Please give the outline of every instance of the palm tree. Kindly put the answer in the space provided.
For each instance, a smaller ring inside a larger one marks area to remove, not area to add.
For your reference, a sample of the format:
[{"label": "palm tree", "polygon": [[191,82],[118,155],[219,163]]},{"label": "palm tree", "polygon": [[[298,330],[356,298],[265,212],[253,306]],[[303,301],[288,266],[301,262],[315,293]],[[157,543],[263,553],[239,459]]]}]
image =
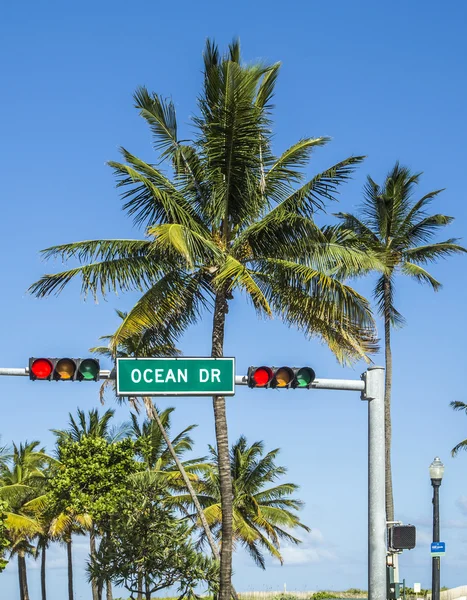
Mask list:
[{"label": "palm tree", "polygon": [[[131,412],[132,428],[132,435],[137,443],[137,452],[142,459],[149,470],[157,469],[161,471],[166,470],[172,471],[174,467],[173,458],[159,429],[154,421],[147,419],[140,425],[137,416]],[[170,441],[178,457],[180,457],[186,452],[192,450],[193,446],[193,441],[189,434],[196,426],[194,424],[187,427]],[[172,406],[158,413],[159,417],[167,434],[170,435],[171,425],[171,415],[175,409]]]},{"label": "palm tree", "polygon": [[[309,532],[309,528],[301,522],[295,511],[301,508],[302,502],[290,496],[298,489],[297,485],[290,483],[275,483],[278,479],[286,474],[287,468],[274,464],[280,449],[275,449],[264,455],[264,442],[258,441],[249,446],[245,437],[241,436],[231,449],[230,455],[231,473],[233,488],[233,532],[234,544],[239,543],[243,545],[261,568],[265,569],[264,550],[283,563],[280,547],[281,538],[298,545],[301,541],[290,534],[289,530],[299,527]],[[218,454],[214,448],[210,447],[212,459],[211,468],[205,472],[205,476],[198,486],[198,497],[204,509],[204,513],[213,532],[220,538],[222,520]],[[191,507],[190,497],[186,495],[173,496],[173,504],[186,509]],[[197,515],[189,515],[195,519]],[[201,533],[201,541],[205,537]]]},{"label": "palm tree", "polygon": [[[462,450],[467,450],[467,439],[464,439],[455,446],[451,451],[452,456],[454,457]],[[464,411],[467,415],[467,404],[460,401],[451,401],[450,406],[456,411]]]},{"label": "palm tree", "polygon": [[[149,124],[160,159],[168,161],[172,177],[166,176],[155,164],[147,163],[122,148],[123,162],[111,162],[123,192],[124,208],[147,235],[147,239],[86,241],[56,246],[42,251],[46,258],[78,259],[82,266],[43,277],[29,288],[37,298],[60,292],[74,277],[82,277],[82,291],[106,295],[108,291],[141,290],[142,296],[122,321],[111,342],[114,354],[121,342],[146,329],[160,329],[170,342],[178,337],[208,309],[213,309],[212,357],[223,356],[226,316],[233,293],[245,294],[260,315],[278,315],[287,325],[293,325],[309,336],[321,336],[340,360],[359,358],[374,350],[374,326],[368,302],[336,276],[355,273],[374,265],[373,257],[347,245],[334,227],[320,229],[313,220],[315,211],[323,208],[323,201],[335,199],[340,185],[345,182],[364,157],[350,157],[305,181],[303,169],[313,150],[329,142],[328,138],[303,138],[278,157],[272,154],[271,102],[280,65],[243,64],[238,42],[233,42],[225,56],[208,40],[204,53],[204,85],[198,102],[199,114],[193,119],[196,132],[193,141],[179,140],[174,104],[141,87],[135,94],[136,108]],[[222,497],[222,538],[219,599],[229,600],[231,584],[232,536],[232,502],[225,397],[214,396],[213,401]]]},{"label": "palm tree", "polygon": [[398,274],[406,275],[419,282],[429,284],[435,292],[442,286],[425,268],[426,265],[456,253],[467,252],[452,238],[441,242],[429,243],[438,230],[452,222],[454,218],[441,214],[428,214],[427,209],[432,200],[443,190],[432,191],[416,201],[412,199],[422,174],[412,174],[409,169],[396,163],[381,187],[368,176],[364,192],[364,198],[359,215],[344,213],[338,213],[344,230],[351,231],[356,235],[359,244],[377,257],[381,264],[379,268],[380,275],[374,289],[374,295],[379,313],[384,320],[386,377],[385,382],[385,428],[386,450],[386,517],[388,521],[394,521],[394,511],[391,464],[391,440],[392,434],[391,409],[392,365],[391,340],[391,327],[401,326],[405,320],[395,307],[395,279]]},{"label": "palm tree", "polygon": [[84,436],[89,437],[100,437],[105,439],[111,443],[128,437],[131,431],[131,424],[125,423],[113,428],[110,423],[114,416],[115,412],[113,409],[108,409],[102,416],[97,409],[92,409],[86,413],[78,408],[77,413],[77,419],[69,412],[69,420],[68,429],[62,430],[51,429],[57,439],[57,451],[66,441],[79,442]]},{"label": "palm tree", "polygon": [[[181,352],[174,346],[173,341],[169,339],[162,327],[148,328],[136,334],[121,341],[115,350],[112,335],[101,336],[99,339],[107,342],[107,345],[103,345],[90,348],[90,352],[100,355],[115,361],[115,358],[143,357],[176,356]],[[100,395],[101,403],[104,404],[104,397],[106,389],[110,384],[116,391],[115,379],[107,379],[103,381],[100,390]],[[130,403],[137,412],[139,412],[139,406],[136,398],[129,398]],[[116,312],[121,321],[126,319],[128,313],[117,309]],[[121,398],[116,396],[117,402],[121,402]]]},{"label": "palm tree", "polygon": [[46,479],[46,469],[53,459],[45,454],[44,448],[37,448],[41,444],[37,441],[22,443],[18,446],[13,443],[13,452],[9,460],[0,463],[0,498],[7,501],[8,505],[6,523],[9,533],[11,544],[11,555],[17,554],[18,560],[18,571],[21,600],[29,600],[26,560],[26,555],[35,555],[35,549],[31,542],[38,535],[44,534],[40,520],[30,510],[31,503],[44,495]]}]

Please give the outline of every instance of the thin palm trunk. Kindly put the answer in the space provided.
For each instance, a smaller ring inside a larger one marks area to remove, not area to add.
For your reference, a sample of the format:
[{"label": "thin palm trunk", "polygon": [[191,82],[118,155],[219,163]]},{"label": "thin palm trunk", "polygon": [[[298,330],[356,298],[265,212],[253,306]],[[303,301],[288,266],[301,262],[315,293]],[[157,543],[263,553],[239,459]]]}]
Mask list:
[{"label": "thin palm trunk", "polygon": [[106,600],[113,600],[112,589],[112,585],[110,580],[107,580],[106,583]]},{"label": "thin palm trunk", "polygon": [[20,600],[24,600],[23,576],[22,571],[22,564],[19,552],[17,557],[18,563],[18,574],[19,582],[20,596]]},{"label": "thin palm trunk", "polygon": [[[90,556],[92,562],[96,555],[96,533],[93,524],[90,531]],[[93,600],[99,600],[99,595],[98,586],[95,578],[92,578],[91,581],[92,592],[92,596]]]},{"label": "thin palm trunk", "polygon": [[18,561],[20,577],[20,586],[21,600],[30,600],[28,588],[26,562],[24,553],[20,553],[18,556]]},{"label": "thin palm trunk", "polygon": [[211,549],[214,556],[218,561],[220,557],[218,549],[207,521],[194,489],[183,465],[179,459],[156,410],[153,403],[149,397],[144,397],[143,401],[145,405],[148,418],[156,422],[173,458],[186,486],[194,504],[206,535]]},{"label": "thin palm trunk", "polygon": [[72,552],[72,541],[71,537],[66,541],[67,553],[68,578],[68,596],[69,600],[74,600],[73,591],[73,575]]},{"label": "thin palm trunk", "polygon": [[[225,400],[224,396],[213,396],[213,402],[219,470],[222,518],[219,587],[219,600],[230,600],[231,592],[232,562],[233,527],[233,495],[231,475]],[[212,357],[218,358],[223,356],[225,320],[228,309],[227,300],[224,293],[220,292],[216,295],[213,320],[212,341]]]},{"label": "thin palm trunk", "polygon": [[391,399],[392,377],[391,327],[391,320],[390,316],[391,300],[391,282],[388,276],[384,278],[384,315],[385,337],[385,455],[386,519],[388,521],[394,521],[394,508],[392,478],[391,455],[392,425],[391,418]]},{"label": "thin palm trunk", "polygon": [[47,600],[46,587],[46,552],[47,548],[45,542],[42,547],[41,554],[41,572],[40,576],[41,580],[41,596],[42,600]]}]

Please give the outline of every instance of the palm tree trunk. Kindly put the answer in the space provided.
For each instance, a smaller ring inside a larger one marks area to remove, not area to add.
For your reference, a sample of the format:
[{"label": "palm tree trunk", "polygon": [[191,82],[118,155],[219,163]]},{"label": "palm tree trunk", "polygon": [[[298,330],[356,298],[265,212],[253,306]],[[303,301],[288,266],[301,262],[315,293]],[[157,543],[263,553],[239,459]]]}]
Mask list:
[{"label": "palm tree trunk", "polygon": [[158,426],[172,456],[181,474],[185,484],[191,497],[206,535],[212,552],[215,559],[220,560],[219,552],[203,510],[199,502],[198,498],[189,478],[183,465],[179,459],[168,435],[161,421],[157,411],[152,401],[149,397],[143,397],[143,401],[145,405],[148,418],[155,421]]},{"label": "palm tree trunk", "polygon": [[21,600],[30,600],[28,588],[26,562],[24,553],[20,553],[18,556],[18,560],[20,575],[20,588],[22,596]]},{"label": "palm tree trunk", "polygon": [[[95,558],[96,554],[96,535],[94,527],[94,524],[92,524],[90,532],[90,554],[91,562]],[[99,600],[99,593],[97,583],[94,577],[91,579],[92,595],[92,600]]]},{"label": "palm tree trunk", "polygon": [[18,561],[18,574],[19,582],[20,596],[20,600],[24,600],[23,576],[22,570],[23,566],[20,556],[20,553],[19,552],[17,557]]},{"label": "palm tree trunk", "polygon": [[47,600],[46,587],[46,548],[47,550],[46,544],[43,544],[41,552],[41,571],[40,575],[41,581],[41,596],[42,600]]},{"label": "palm tree trunk", "polygon": [[72,541],[71,536],[66,542],[67,552],[68,574],[68,596],[69,600],[74,600],[73,593],[73,575],[72,552]]},{"label": "palm tree trunk", "polygon": [[112,585],[110,580],[107,580],[106,583],[106,600],[113,600],[112,589]]},{"label": "palm tree trunk", "polygon": [[391,400],[392,376],[391,328],[391,281],[389,277],[385,275],[384,282],[384,315],[385,337],[385,440],[385,465],[386,509],[386,521],[394,521],[394,508],[392,478],[391,455],[392,426],[391,417]]},{"label": "palm tree trunk", "polygon": [[[230,600],[231,592],[232,563],[233,527],[233,495],[231,475],[225,397],[221,396],[213,396],[213,402],[219,469],[222,519],[219,588],[219,600]],[[216,296],[213,319],[212,340],[212,357],[218,358],[223,356],[225,322],[228,306],[225,293],[219,291]]]}]

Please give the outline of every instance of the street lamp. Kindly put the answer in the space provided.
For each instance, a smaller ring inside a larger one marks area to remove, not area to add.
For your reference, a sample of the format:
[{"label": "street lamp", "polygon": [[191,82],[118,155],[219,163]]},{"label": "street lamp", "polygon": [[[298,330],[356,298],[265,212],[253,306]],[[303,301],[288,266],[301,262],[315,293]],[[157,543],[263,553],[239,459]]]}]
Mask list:
[{"label": "street lamp", "polygon": [[[433,542],[440,542],[439,523],[439,490],[444,472],[444,466],[439,457],[436,457],[429,467],[430,478],[433,489]],[[432,600],[440,600],[440,556],[432,557]]]}]

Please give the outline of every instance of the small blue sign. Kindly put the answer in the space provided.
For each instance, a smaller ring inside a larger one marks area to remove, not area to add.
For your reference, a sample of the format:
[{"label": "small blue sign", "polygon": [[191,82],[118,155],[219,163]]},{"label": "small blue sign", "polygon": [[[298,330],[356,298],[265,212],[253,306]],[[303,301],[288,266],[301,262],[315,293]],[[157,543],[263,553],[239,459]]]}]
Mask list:
[{"label": "small blue sign", "polygon": [[432,543],[431,544],[431,555],[434,556],[441,556],[445,554],[445,542],[434,542]]}]

